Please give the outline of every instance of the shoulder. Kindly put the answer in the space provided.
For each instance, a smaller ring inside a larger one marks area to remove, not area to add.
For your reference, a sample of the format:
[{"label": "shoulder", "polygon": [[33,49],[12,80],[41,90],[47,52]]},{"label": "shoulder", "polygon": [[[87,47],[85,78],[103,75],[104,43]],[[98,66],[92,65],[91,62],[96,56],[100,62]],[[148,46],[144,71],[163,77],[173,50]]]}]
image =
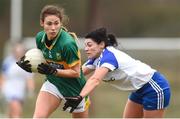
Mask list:
[{"label": "shoulder", "polygon": [[15,62],[15,58],[11,55],[9,56],[8,56],[4,59],[3,64],[12,63],[10,62]]},{"label": "shoulder", "polygon": [[124,52],[120,50],[115,48],[115,47],[110,46],[108,47],[103,51],[102,56],[103,57],[109,59],[116,59],[118,61],[125,61],[123,60],[130,61],[128,60],[132,61],[130,60],[135,60],[135,59],[131,57],[131,56]]},{"label": "shoulder", "polygon": [[11,55],[9,56],[8,56],[3,60],[2,67],[1,67],[3,71],[4,71],[14,63],[16,62],[15,58]]},{"label": "shoulder", "polygon": [[111,46],[109,46],[105,48],[103,52],[103,55],[113,55],[120,52],[121,51]]},{"label": "shoulder", "polygon": [[41,31],[37,33],[36,38],[36,44],[39,49],[39,44],[40,46],[41,41],[45,35],[45,32],[43,31]]},{"label": "shoulder", "polygon": [[66,50],[74,48],[73,49],[75,48],[76,49],[78,49],[77,43],[76,42],[74,38],[67,32],[63,30],[62,31],[60,37],[60,42],[58,42],[62,45],[60,46],[63,46]]},{"label": "shoulder", "polygon": [[117,59],[117,57],[115,56],[118,52],[119,54],[119,51],[113,47],[108,47],[104,49],[100,57],[102,61],[102,59],[110,60]]},{"label": "shoulder", "polygon": [[98,66],[101,67],[105,67],[111,70],[115,70],[113,69],[118,68],[118,57],[116,55],[118,50],[113,47],[109,47],[105,48],[100,56]]},{"label": "shoulder", "polygon": [[71,43],[75,43],[75,39],[69,34],[69,32],[62,30],[60,38],[63,39],[67,39],[63,41],[65,42],[64,43],[66,44]]},{"label": "shoulder", "polygon": [[36,34],[36,38],[42,38],[45,33],[44,31],[41,31]]}]

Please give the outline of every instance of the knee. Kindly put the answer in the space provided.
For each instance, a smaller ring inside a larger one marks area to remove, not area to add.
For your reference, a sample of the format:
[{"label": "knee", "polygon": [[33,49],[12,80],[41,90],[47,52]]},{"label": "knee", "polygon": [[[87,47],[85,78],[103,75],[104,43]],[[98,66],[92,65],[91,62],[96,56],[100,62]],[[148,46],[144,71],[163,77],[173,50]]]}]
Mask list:
[{"label": "knee", "polygon": [[48,118],[49,115],[47,115],[49,114],[43,111],[35,111],[33,117],[34,118]]}]

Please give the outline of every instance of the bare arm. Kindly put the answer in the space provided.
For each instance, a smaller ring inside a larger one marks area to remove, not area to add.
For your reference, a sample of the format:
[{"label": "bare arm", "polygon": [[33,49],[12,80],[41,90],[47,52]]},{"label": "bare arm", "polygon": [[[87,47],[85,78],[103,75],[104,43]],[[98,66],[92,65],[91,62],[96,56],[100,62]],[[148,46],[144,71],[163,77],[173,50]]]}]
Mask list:
[{"label": "bare arm", "polygon": [[80,66],[78,62],[77,64],[73,66],[69,69],[57,69],[57,74],[56,75],[58,76],[70,78],[75,78],[80,77]]},{"label": "bare arm", "polygon": [[87,82],[81,92],[79,96],[69,97],[65,97],[66,101],[67,100],[64,105],[63,110],[65,110],[69,107],[71,107],[70,113],[71,112],[73,112],[77,107],[83,99],[83,97],[87,96],[91,91],[95,89],[95,87],[99,85],[101,81],[105,76],[108,73],[109,69],[104,67],[100,67],[102,68],[97,68],[94,73],[87,81]]},{"label": "bare arm", "polygon": [[28,79],[27,82],[27,87],[29,92],[34,92],[35,88],[35,84],[34,79]]},{"label": "bare arm", "polygon": [[89,68],[84,66],[83,65],[82,70],[84,74],[84,75],[88,75],[89,74],[93,71],[95,70],[91,69],[89,69]]},{"label": "bare arm", "polygon": [[4,78],[3,74],[0,74],[0,90],[1,90],[4,82]]},{"label": "bare arm", "polygon": [[97,87],[108,72],[109,70],[110,69],[103,67],[99,68],[97,68],[94,73],[87,81],[85,85],[80,94],[83,98],[84,97],[88,95],[91,91],[95,89],[96,85]]},{"label": "bare arm", "polygon": [[34,79],[29,79],[31,78],[27,79],[27,83],[26,81],[27,85],[27,86],[28,91],[27,89],[28,93],[27,91],[28,96],[27,94],[28,98],[31,98],[32,99],[34,95],[35,91],[35,84]]}]

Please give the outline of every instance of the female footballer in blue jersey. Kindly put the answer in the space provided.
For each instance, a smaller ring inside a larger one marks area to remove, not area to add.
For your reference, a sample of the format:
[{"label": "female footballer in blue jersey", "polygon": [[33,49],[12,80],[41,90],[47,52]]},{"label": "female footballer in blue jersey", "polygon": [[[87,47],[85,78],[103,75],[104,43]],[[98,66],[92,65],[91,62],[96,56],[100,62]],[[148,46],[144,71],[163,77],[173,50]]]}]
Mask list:
[{"label": "female footballer in blue jersey", "polygon": [[[66,96],[78,96],[84,86],[86,81],[82,71],[81,66],[80,52],[76,43],[76,37],[70,33],[65,29],[64,29],[62,25],[64,20],[64,16],[63,9],[57,6],[53,5],[47,5],[42,9],[40,17],[40,24],[44,30],[39,32],[36,36],[36,43],[37,47],[41,50],[47,62],[48,63],[41,63],[38,67],[38,72],[47,76],[44,82],[37,98],[35,110],[34,114],[34,118],[48,118],[59,106]],[[88,96],[85,96],[72,114],[73,118],[87,118],[88,116],[89,99]],[[25,61],[23,56],[17,64],[26,71],[31,72],[31,66],[27,60]],[[69,111],[72,112],[74,108]]]},{"label": "female footballer in blue jersey", "polygon": [[115,48],[118,45],[115,36],[112,34],[107,34],[105,28],[101,28],[87,34],[85,38],[85,50],[89,60],[84,64],[83,69],[84,74],[86,75],[93,71],[94,73],[87,81],[79,96],[70,97],[66,97],[67,101],[63,108],[65,110],[69,107],[75,108],[83,98],[84,96],[88,95],[91,91],[95,89],[96,86],[100,84],[101,81],[104,81],[117,88],[121,90],[132,91],[126,104],[124,111],[123,118],[162,118],[165,112],[165,108],[169,105],[170,99],[170,87],[165,77],[160,73],[154,69],[152,69],[149,65],[145,64],[138,60],[134,59],[127,54]]},{"label": "female footballer in blue jersey", "polygon": [[7,103],[7,109],[8,113],[7,117],[10,118],[21,118],[23,114],[23,108],[26,97],[27,96],[33,96],[35,86],[34,83],[33,75],[32,74],[25,71],[19,67],[16,63],[23,55],[25,51],[25,49],[22,43],[19,42],[14,44],[14,43],[11,45],[12,49],[12,53],[4,59],[2,66],[2,70],[0,76],[0,89],[3,89],[1,90],[0,90],[4,96]]}]

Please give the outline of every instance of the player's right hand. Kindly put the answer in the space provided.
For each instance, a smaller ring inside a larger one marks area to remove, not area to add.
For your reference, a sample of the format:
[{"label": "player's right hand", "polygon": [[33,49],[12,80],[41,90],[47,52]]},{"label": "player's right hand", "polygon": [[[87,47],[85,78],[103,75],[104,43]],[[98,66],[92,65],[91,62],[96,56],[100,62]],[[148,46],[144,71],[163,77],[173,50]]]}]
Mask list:
[{"label": "player's right hand", "polygon": [[32,73],[31,66],[31,65],[28,60],[25,60],[25,56],[21,57],[23,58],[19,58],[21,59],[15,63],[24,70],[28,72]]},{"label": "player's right hand", "polygon": [[65,96],[66,101],[63,107],[63,111],[67,110],[66,109],[70,107],[71,109],[70,108],[70,113],[72,113],[77,107],[79,105],[83,99],[83,97],[79,95],[80,96],[66,97]]},{"label": "player's right hand", "polygon": [[42,63],[40,64],[39,64],[37,68],[39,73],[47,75],[56,75],[57,71],[58,70],[54,67],[48,64]]}]

